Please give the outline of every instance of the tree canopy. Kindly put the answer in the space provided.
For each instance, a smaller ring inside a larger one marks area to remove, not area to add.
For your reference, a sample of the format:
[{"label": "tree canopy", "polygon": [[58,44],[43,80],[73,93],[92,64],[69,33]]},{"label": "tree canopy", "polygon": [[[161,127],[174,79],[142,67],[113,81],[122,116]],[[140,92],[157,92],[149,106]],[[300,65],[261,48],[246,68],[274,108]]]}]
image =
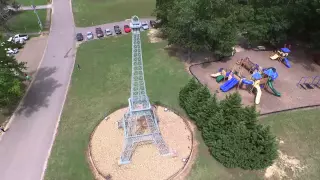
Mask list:
[{"label": "tree canopy", "polygon": [[14,56],[7,55],[7,48],[12,48],[9,43],[2,43],[0,47],[0,105],[1,107],[5,107],[9,106],[13,104],[22,96],[24,91],[23,86],[23,82],[25,78],[22,71],[26,69],[25,64],[26,63],[21,62],[17,62]]},{"label": "tree canopy", "polygon": [[156,16],[161,22],[162,30],[167,37],[170,44],[176,44],[184,48],[194,51],[201,49],[207,49],[217,54],[228,55],[232,51],[232,47],[237,43],[237,38],[242,35],[252,42],[264,42],[276,45],[290,39],[294,39],[303,40],[309,43],[314,47],[320,47],[320,21],[318,20],[320,16],[320,1],[316,0],[278,0],[274,1],[266,0],[194,0],[157,0],[157,4],[155,12]]}]

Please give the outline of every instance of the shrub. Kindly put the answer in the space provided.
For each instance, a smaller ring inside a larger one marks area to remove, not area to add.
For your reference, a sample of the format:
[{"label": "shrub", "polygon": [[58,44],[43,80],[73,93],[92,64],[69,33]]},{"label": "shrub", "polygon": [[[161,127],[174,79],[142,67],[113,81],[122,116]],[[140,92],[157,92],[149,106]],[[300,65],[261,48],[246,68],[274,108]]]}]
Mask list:
[{"label": "shrub", "polygon": [[262,169],[268,166],[270,166],[277,157],[277,146],[275,137],[271,135],[269,128],[258,124],[257,120],[258,114],[254,106],[248,107],[242,107],[241,100],[241,96],[237,93],[227,95],[225,99],[219,102],[217,100],[215,94],[213,97],[209,92],[208,88],[192,80],[180,91],[179,97],[180,103],[187,113],[190,118],[196,122],[197,127],[201,130],[204,141],[208,147],[212,156],[225,166],[231,168],[239,167],[245,169]]},{"label": "shrub", "polygon": [[194,79],[189,80],[189,82],[180,90],[179,95],[179,103],[182,108],[183,108],[187,107],[185,105],[186,102],[189,98],[190,93],[200,88],[201,86],[202,85],[198,82],[193,78]]}]

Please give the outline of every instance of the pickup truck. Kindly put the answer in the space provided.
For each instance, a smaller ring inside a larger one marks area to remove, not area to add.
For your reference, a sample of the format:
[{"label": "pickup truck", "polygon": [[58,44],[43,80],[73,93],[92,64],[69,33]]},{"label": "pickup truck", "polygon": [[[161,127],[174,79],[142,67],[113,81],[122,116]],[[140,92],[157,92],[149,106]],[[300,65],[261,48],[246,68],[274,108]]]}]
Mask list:
[{"label": "pickup truck", "polygon": [[14,35],[14,36],[9,38],[8,41],[10,42],[19,43],[23,44],[25,41],[29,39],[29,36],[27,35],[18,34]]}]

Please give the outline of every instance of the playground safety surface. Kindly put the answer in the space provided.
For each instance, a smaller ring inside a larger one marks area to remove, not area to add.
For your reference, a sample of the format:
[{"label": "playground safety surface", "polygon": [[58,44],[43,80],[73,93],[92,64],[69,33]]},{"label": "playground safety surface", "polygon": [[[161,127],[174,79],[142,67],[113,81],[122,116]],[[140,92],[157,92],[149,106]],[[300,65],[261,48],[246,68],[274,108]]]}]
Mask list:
[{"label": "playground safety surface", "polygon": [[[251,61],[265,68],[272,67],[276,68],[279,76],[274,82],[274,88],[281,93],[281,97],[276,97],[269,88],[262,89],[262,94],[260,103],[257,108],[262,114],[305,106],[315,105],[320,103],[320,89],[316,88],[306,90],[296,85],[302,77],[320,76],[320,66],[313,61],[301,50],[296,50],[293,46],[292,53],[288,56],[292,67],[288,68],[283,64],[277,61],[270,60],[269,57],[274,54],[272,51],[250,51],[238,52],[231,59],[223,61],[214,62],[193,66],[189,69],[197,78],[201,83],[207,85],[208,87],[213,93],[220,89],[220,87],[224,82],[218,84],[214,78],[210,77],[210,74],[215,73],[221,68],[230,69],[236,64],[236,61],[242,58],[249,57]],[[248,90],[239,87],[238,91],[242,97],[242,103],[245,105],[254,105],[255,93],[250,94]],[[226,94],[231,93],[236,91],[236,87],[235,87],[226,93],[221,92],[217,93],[217,97],[220,99],[224,98]],[[243,69],[241,75],[250,78],[250,74],[247,70]]]}]

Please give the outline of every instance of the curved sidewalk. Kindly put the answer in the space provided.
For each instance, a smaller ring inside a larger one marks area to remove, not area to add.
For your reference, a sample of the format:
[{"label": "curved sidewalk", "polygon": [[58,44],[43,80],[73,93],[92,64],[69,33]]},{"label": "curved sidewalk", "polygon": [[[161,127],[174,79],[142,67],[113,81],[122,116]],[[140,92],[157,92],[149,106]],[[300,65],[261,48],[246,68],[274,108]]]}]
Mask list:
[{"label": "curved sidewalk", "polygon": [[54,0],[52,4],[53,8],[51,25],[51,29],[46,50],[37,74],[32,85],[20,105],[11,122],[11,127],[3,136],[0,145],[0,172],[1,180],[38,180],[42,178],[42,174],[47,161],[49,151],[51,148],[60,114],[64,103],[74,63],[74,49],[75,45],[74,38],[74,24],[72,11],[70,1],[60,0]]}]

